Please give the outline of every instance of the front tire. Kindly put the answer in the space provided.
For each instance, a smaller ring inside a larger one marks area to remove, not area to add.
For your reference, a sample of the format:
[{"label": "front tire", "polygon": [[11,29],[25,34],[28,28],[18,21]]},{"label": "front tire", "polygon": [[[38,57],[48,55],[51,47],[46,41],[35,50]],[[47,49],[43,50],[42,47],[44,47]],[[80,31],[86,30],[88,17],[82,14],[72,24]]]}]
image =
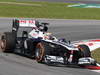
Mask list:
[{"label": "front tire", "polygon": [[89,47],[85,45],[79,45],[78,47],[80,52],[80,56],[83,57],[91,57],[91,53]]}]

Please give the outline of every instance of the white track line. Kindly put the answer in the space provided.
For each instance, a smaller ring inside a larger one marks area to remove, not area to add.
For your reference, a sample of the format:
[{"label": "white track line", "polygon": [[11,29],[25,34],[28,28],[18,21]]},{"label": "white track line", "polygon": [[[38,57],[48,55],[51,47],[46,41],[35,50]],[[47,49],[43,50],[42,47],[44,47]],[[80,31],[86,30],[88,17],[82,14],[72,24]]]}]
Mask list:
[{"label": "white track line", "polygon": [[0,2],[0,4],[8,4],[15,5],[19,5],[32,6],[43,6],[40,4],[33,4],[27,3],[23,3],[11,2]]},{"label": "white track line", "polygon": [[100,70],[90,70],[94,72],[100,73]]}]

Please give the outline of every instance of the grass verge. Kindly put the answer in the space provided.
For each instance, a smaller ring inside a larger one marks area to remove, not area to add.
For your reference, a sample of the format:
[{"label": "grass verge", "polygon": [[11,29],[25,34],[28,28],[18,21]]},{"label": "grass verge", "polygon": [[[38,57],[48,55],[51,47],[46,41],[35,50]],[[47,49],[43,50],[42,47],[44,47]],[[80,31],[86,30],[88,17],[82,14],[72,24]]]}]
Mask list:
[{"label": "grass verge", "polygon": [[13,2],[18,0],[0,0],[0,2]]},{"label": "grass verge", "polygon": [[100,48],[97,49],[92,52],[92,57],[98,61],[99,63],[100,61]]},{"label": "grass verge", "polygon": [[49,2],[51,3],[47,2],[32,2],[28,1],[30,2],[23,1],[25,2],[13,0],[8,0],[9,1],[13,3],[5,2],[3,1],[7,1],[5,0],[1,0],[0,3],[1,1],[0,6],[0,17],[23,17],[34,18],[32,17],[37,18],[54,18],[61,19],[59,18],[66,19],[100,19],[100,9],[98,8],[70,8],[66,6],[71,4],[69,3],[53,3]]}]

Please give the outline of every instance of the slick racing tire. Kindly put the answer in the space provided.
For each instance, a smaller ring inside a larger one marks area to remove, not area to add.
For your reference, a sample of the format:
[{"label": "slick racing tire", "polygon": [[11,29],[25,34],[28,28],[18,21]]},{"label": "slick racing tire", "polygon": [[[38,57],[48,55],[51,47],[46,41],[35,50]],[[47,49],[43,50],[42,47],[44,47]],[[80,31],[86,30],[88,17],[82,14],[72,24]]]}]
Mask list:
[{"label": "slick racing tire", "polygon": [[91,53],[89,47],[85,45],[79,45],[78,48],[79,48],[80,56],[83,57],[91,57]]},{"label": "slick racing tire", "polygon": [[12,33],[13,32],[5,32],[1,37],[1,48],[3,52],[13,52],[13,48],[14,49],[16,44],[15,37]]},{"label": "slick racing tire", "polygon": [[35,58],[38,63],[42,63],[44,59],[44,55],[45,51],[44,47],[42,43],[38,43],[36,46],[35,54]]}]

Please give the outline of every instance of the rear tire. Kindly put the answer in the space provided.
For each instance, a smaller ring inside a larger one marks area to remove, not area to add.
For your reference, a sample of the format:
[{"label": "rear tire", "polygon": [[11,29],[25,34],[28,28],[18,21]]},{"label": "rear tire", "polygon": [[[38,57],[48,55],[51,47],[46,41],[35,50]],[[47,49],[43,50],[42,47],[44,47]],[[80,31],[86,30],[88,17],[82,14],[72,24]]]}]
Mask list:
[{"label": "rear tire", "polygon": [[11,33],[13,32],[5,32],[4,35],[1,36],[1,48],[3,52],[13,52],[14,50],[13,49],[15,48],[16,44],[16,38],[14,34]]},{"label": "rear tire", "polygon": [[91,57],[91,53],[89,47],[85,45],[79,45],[78,47],[80,52],[80,56],[83,57]]},{"label": "rear tire", "polygon": [[44,45],[42,43],[38,43],[36,46],[35,54],[35,58],[38,63],[42,63],[44,59],[45,49],[44,50]]}]

